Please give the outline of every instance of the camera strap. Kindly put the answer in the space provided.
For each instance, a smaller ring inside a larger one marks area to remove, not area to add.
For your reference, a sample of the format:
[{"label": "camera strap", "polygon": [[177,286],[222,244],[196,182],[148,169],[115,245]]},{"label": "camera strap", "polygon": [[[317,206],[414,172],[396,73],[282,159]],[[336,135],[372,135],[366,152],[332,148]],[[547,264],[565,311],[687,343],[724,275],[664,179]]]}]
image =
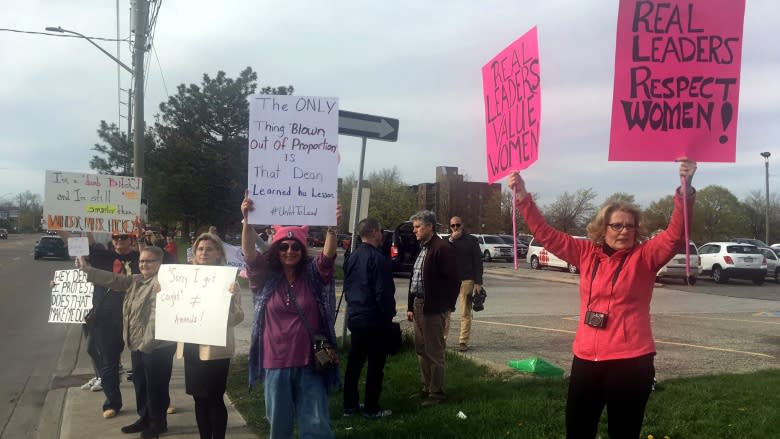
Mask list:
[{"label": "camera strap", "polygon": [[[628,252],[623,255],[617,268],[612,277],[611,284],[610,297],[608,306],[608,310],[611,303],[612,296],[614,292],[614,287],[625,262],[628,256]],[[588,300],[586,308],[590,312],[590,305],[592,293],[592,287],[595,276],[600,263],[600,259],[596,259],[593,268],[591,275],[590,283]]]}]

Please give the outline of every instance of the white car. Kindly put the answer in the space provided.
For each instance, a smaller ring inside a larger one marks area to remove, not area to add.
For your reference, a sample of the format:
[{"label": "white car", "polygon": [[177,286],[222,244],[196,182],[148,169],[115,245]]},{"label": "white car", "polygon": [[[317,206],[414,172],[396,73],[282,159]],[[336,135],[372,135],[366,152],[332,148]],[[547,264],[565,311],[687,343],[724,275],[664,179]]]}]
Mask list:
[{"label": "white car", "polygon": [[689,242],[689,253],[690,257],[689,261],[690,277],[686,273],[686,254],[683,248],[678,249],[678,253],[657,272],[656,280],[659,281],[664,277],[676,278],[683,279],[689,285],[694,285],[700,272],[700,257],[693,241]]},{"label": "white car", "polygon": [[774,279],[775,283],[780,283],[780,257],[778,257],[777,251],[770,248],[763,247],[758,249],[766,256],[767,266],[767,270],[766,277]]},{"label": "white car", "polygon": [[764,284],[767,268],[767,259],[755,245],[730,242],[711,242],[701,246],[698,250],[701,262],[701,270],[703,275],[710,274],[716,283],[725,283],[731,278],[751,280],[756,285]]},{"label": "white car", "polygon": [[480,250],[485,261],[491,261],[495,259],[503,259],[507,261],[513,260],[512,247],[506,244],[503,239],[496,235],[478,234],[472,234],[477,240],[480,246]]},{"label": "white car", "polygon": [[[577,267],[566,262],[544,248],[544,245],[538,240],[535,238],[530,241],[526,258],[527,261],[533,269],[541,269],[544,267],[553,267],[568,271],[571,273],[575,274],[579,272]],[[580,236],[574,236],[575,239],[587,239],[586,237]]]}]

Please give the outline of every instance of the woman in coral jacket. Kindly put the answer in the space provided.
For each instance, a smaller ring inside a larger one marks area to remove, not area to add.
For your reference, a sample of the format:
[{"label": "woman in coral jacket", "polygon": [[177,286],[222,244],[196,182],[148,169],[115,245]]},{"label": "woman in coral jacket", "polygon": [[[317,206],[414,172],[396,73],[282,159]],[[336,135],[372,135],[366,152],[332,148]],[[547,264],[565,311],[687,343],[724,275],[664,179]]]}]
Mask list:
[{"label": "woman in coral jacket", "polygon": [[620,202],[611,202],[604,205],[587,228],[589,240],[579,240],[548,225],[526,189],[523,179],[516,172],[509,177],[509,186],[516,191],[518,207],[535,238],[545,243],[545,248],[580,270],[580,318],[573,345],[573,357],[566,411],[567,438],[595,438],[602,409],[607,406],[609,436],[614,438],[639,437],[646,405],[654,383],[654,358],[656,350],[650,323],[650,305],[656,273],[685,242],[683,207],[685,191],[689,224],[695,196],[691,183],[697,164],[686,158],[680,158],[679,174],[686,184],[675,191],[673,215],[666,230],[650,240],[639,243],[642,228],[641,213],[636,206]]}]

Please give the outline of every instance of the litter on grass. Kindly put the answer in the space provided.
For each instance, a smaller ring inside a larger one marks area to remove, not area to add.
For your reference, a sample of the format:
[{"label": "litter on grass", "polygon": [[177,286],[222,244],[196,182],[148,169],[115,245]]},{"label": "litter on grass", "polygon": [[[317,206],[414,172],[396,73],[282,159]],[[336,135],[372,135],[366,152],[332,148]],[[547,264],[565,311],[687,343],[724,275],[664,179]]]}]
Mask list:
[{"label": "litter on grass", "polygon": [[562,369],[554,365],[539,357],[533,357],[520,360],[512,360],[508,361],[508,365],[513,368],[523,372],[530,373],[543,377],[552,378],[562,378],[564,373]]}]

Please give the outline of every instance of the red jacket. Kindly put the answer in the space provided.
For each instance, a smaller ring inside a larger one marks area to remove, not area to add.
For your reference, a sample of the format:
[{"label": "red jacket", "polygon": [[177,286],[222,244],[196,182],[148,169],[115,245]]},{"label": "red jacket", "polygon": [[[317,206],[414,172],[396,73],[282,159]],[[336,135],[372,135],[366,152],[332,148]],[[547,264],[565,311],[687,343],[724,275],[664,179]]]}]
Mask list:
[{"label": "red jacket", "polygon": [[[657,271],[676,254],[676,250],[685,243],[682,197],[676,194],[674,198],[675,207],[667,229],[653,238],[629,249],[616,251],[609,257],[602,247],[590,240],[576,239],[549,226],[529,195],[517,203],[533,235],[545,244],[545,248],[570,264],[577,266],[580,271],[580,313],[573,348],[574,355],[584,360],[597,361],[632,358],[655,352],[650,319],[650,303]],[[590,310],[608,314],[606,328],[595,328],[585,324],[584,319],[588,306],[590,292]],[[689,196],[688,204],[689,225],[695,196]],[[625,259],[613,287],[613,278],[623,259]],[[598,259],[597,271],[593,277],[593,269]]]}]

